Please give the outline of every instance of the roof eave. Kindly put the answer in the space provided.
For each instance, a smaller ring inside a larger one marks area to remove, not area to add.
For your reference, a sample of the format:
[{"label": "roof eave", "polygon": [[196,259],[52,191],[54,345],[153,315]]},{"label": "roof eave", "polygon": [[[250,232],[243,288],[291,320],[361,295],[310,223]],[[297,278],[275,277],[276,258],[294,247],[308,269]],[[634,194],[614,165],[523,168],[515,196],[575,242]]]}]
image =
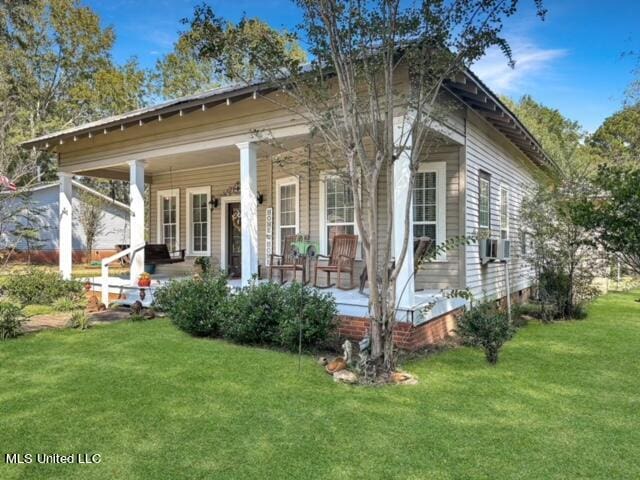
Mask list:
[{"label": "roof eave", "polygon": [[509,108],[470,70],[466,69],[464,73],[459,73],[445,83],[446,89],[463,103],[468,106],[479,114],[504,136],[536,165],[549,171],[554,174],[559,173],[560,169],[550,156],[546,152],[534,136]]},{"label": "roof eave", "polygon": [[276,89],[272,86],[257,82],[257,83],[235,88],[218,89],[193,96],[185,97],[174,100],[158,105],[141,109],[110,117],[68,129],[41,136],[21,143],[20,146],[24,148],[35,148],[43,150],[48,150],[69,140],[76,141],[83,137],[109,133],[120,130],[125,130],[133,126],[140,126],[176,115],[183,115],[199,110],[206,110],[216,105],[233,100],[237,102],[239,98],[253,97],[257,98],[257,94],[264,95]]}]

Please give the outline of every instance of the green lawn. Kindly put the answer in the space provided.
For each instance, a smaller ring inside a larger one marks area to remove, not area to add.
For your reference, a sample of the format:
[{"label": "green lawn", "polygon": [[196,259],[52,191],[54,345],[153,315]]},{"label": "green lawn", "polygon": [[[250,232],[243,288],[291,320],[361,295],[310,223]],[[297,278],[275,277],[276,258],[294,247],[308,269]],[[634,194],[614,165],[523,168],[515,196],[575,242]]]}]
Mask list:
[{"label": "green lawn", "polygon": [[85,333],[73,331],[48,332],[0,344],[0,452],[101,453],[103,463],[94,465],[0,465],[0,479],[54,478],[77,479],[281,478],[518,479],[640,479],[640,306],[634,294],[611,294],[591,305],[589,319],[544,326],[535,324],[525,328],[504,348],[500,364],[490,368],[479,351],[464,348],[450,351],[404,366],[421,378],[418,386],[362,388],[334,384],[309,356],[303,359],[301,373],[297,372],[297,356],[188,337],[163,320],[96,327]]},{"label": "green lawn", "polygon": [[[21,274],[32,268],[58,272],[58,265],[41,265],[11,264],[9,266],[0,268],[0,286],[4,278],[11,275]],[[101,266],[93,266],[86,264],[73,264],[72,274],[73,278],[77,279],[89,277],[100,277],[101,273]],[[115,263],[110,266],[109,273],[112,276],[125,275],[129,273],[128,267],[121,267],[119,264]]]}]

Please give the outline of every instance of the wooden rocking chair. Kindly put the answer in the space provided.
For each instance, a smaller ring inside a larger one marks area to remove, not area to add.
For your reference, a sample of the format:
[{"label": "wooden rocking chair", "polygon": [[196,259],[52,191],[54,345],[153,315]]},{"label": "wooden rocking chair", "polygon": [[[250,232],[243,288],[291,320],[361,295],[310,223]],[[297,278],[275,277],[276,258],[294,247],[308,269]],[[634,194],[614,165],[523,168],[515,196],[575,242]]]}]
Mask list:
[{"label": "wooden rocking chair", "polygon": [[280,282],[281,284],[285,283],[284,278],[284,271],[293,271],[293,281],[295,281],[297,272],[302,271],[302,280],[303,284],[307,284],[306,275],[306,258],[296,255],[292,244],[301,236],[297,235],[287,235],[284,240],[283,251],[283,255],[274,254],[270,254],[269,280],[272,280],[274,269],[280,271]]},{"label": "wooden rocking chair", "polygon": [[[340,234],[333,237],[331,252],[330,256],[324,255],[317,255],[317,259],[314,271],[314,287],[323,288],[328,288],[334,285],[330,283],[330,275],[333,271],[338,274],[337,283],[337,287],[344,290],[348,290],[354,288],[353,278],[355,267],[355,261],[358,239],[357,235]],[[317,282],[317,278],[318,270],[325,272],[327,275],[327,285],[323,287],[318,287]],[[341,273],[349,273],[350,277],[350,285],[347,289],[341,286]],[[326,266],[318,263],[323,259],[327,261]]]},{"label": "wooden rocking chair", "polygon": [[[430,253],[433,246],[433,242],[431,238],[426,236],[422,237],[414,238],[414,274],[416,273],[420,263],[426,255]],[[365,262],[365,266],[360,276],[359,292],[364,294],[365,285],[368,280],[368,270]],[[390,277],[391,272],[395,266],[395,261],[392,261],[387,270]]]}]

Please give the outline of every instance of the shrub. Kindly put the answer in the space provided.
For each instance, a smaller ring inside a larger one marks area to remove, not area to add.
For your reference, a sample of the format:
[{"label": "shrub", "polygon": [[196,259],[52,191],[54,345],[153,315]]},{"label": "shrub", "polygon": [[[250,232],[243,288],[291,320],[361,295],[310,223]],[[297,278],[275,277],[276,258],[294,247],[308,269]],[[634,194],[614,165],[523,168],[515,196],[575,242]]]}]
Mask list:
[{"label": "shrub", "polygon": [[145,317],[139,314],[134,314],[130,316],[129,320],[133,322],[139,322],[147,320]]},{"label": "shrub", "polygon": [[277,284],[268,282],[259,284],[253,283],[233,296],[230,314],[222,322],[222,331],[225,338],[239,343],[254,344],[271,344],[276,343],[281,319],[288,313],[284,293],[286,289]]},{"label": "shrub", "polygon": [[302,347],[308,347],[313,346],[327,339],[331,334],[335,326],[334,322],[337,312],[335,301],[332,295],[320,293],[315,289],[305,286],[299,283],[293,283],[288,288],[284,288],[286,311],[279,321],[278,341],[280,345],[291,350],[297,350],[301,335]]},{"label": "shrub", "polygon": [[485,303],[465,312],[458,320],[456,331],[465,345],[481,347],[484,351],[487,361],[492,364],[497,363],[499,351],[503,344],[513,336],[514,332],[514,328],[509,322],[506,314],[499,311],[495,305],[491,303]]},{"label": "shrub", "polygon": [[199,266],[203,274],[207,274],[210,273],[211,269],[211,261],[210,257],[200,256],[201,257],[197,257],[194,261],[194,266]]},{"label": "shrub", "polygon": [[221,321],[228,316],[230,291],[227,286],[227,278],[223,275],[206,275],[202,279],[198,278],[177,280],[172,281],[158,289],[155,294],[155,304],[157,308],[169,314],[173,323],[180,329],[195,336],[213,336],[218,334]]},{"label": "shrub", "polygon": [[21,311],[20,306],[8,301],[0,301],[0,340],[4,340],[17,337],[21,332],[22,323],[23,323],[25,319]]},{"label": "shrub", "polygon": [[540,272],[538,288],[541,305],[541,320],[546,321],[557,319],[578,319],[586,317],[585,303],[597,296],[599,292],[591,283],[591,276],[586,280],[582,280],[578,274],[571,276],[554,268],[545,268]]},{"label": "shrub", "polygon": [[292,350],[297,350],[301,339],[303,347],[309,347],[317,344],[328,337],[332,331],[334,318],[337,312],[334,299],[331,295],[321,294],[314,289],[295,282],[287,286],[271,283],[252,284],[233,297],[231,313],[222,323],[222,331],[225,338],[239,343],[254,344],[276,345]]},{"label": "shrub", "polygon": [[82,331],[88,329],[89,325],[89,318],[83,310],[74,310],[68,324],[69,328],[76,328]]},{"label": "shrub", "polygon": [[54,311],[61,312],[67,312],[75,310],[83,307],[82,302],[77,301],[70,298],[64,297],[56,299],[53,303],[52,307]]},{"label": "shrub", "polygon": [[24,273],[11,276],[6,283],[4,287],[5,292],[19,301],[23,304],[51,304],[55,301],[61,298],[66,298],[76,301],[82,298],[83,288],[82,283],[75,281],[62,279],[59,273],[41,269],[31,268]]}]

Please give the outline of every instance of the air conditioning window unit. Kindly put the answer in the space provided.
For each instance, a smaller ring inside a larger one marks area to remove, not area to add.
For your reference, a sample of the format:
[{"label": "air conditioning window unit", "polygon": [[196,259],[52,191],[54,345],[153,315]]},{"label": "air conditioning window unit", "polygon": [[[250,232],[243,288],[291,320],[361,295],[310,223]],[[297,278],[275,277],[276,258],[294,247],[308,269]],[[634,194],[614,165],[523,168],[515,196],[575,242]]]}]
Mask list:
[{"label": "air conditioning window unit", "polygon": [[479,239],[480,254],[480,258],[483,265],[489,262],[494,261],[498,258],[498,247],[499,241],[495,239]]},{"label": "air conditioning window unit", "polygon": [[500,261],[505,261],[511,258],[510,254],[511,244],[510,240],[503,239],[498,241],[498,254],[497,256]]}]

